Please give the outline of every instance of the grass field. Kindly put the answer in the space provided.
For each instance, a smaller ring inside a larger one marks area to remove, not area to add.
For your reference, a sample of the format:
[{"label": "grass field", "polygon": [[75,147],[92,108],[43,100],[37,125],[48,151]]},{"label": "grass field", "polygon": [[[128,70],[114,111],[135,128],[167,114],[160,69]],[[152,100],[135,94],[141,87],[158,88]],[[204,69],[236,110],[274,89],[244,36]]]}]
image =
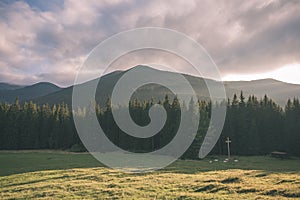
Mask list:
[{"label": "grass field", "polygon": [[[240,162],[233,162],[223,163],[224,157],[209,157],[200,161],[180,160],[165,169],[156,172],[135,174],[131,173],[126,173],[110,169],[105,167],[88,154],[77,154],[55,151],[43,151],[33,152],[29,151],[21,152],[20,151],[14,152],[0,152],[0,199],[29,199],[33,198],[42,199],[56,199],[60,198],[73,199],[183,199],[285,199],[296,198],[300,199],[300,159],[293,158],[288,160],[282,160],[269,157],[236,157]],[[219,162],[213,162],[216,158]]]}]

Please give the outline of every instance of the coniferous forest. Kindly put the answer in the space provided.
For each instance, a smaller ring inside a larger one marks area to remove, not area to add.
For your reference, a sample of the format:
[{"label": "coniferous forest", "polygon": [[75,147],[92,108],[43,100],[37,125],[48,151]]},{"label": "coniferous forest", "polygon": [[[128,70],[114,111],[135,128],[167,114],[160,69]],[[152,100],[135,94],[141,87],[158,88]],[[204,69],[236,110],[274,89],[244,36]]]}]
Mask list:
[{"label": "coniferous forest", "polygon": [[[198,132],[193,143],[183,156],[183,158],[196,159],[203,139],[206,133],[210,119],[211,102],[191,99],[181,110],[178,98],[170,99],[166,96],[164,100],[156,102],[152,100],[141,102],[135,99],[129,103],[129,110],[132,118],[140,126],[147,125],[150,121],[148,114],[149,109],[155,102],[163,105],[167,113],[167,120],[165,125],[159,133],[150,138],[135,138],[128,135],[120,130],[113,119],[109,98],[105,106],[101,106],[96,104],[95,109],[87,108],[82,108],[75,111],[71,111],[70,107],[63,103],[58,105],[50,106],[47,104],[41,106],[32,102],[26,102],[21,105],[18,99],[12,104],[4,103],[0,104],[0,149],[5,150],[36,149],[70,149],[76,151],[84,150],[76,131],[72,117],[72,115],[77,115],[81,117],[87,117],[90,112],[96,112],[100,125],[107,136],[113,143],[126,150],[136,152],[150,152],[162,147],[172,140],[177,130],[181,112],[190,112],[192,116],[194,112],[200,112],[201,119],[200,119]],[[300,156],[300,104],[298,99],[288,100],[285,108],[281,108],[271,99],[266,96],[262,99],[252,96],[245,98],[242,92],[239,96],[235,94],[232,99],[227,101],[227,115],[223,131],[211,154],[227,154],[225,139],[229,136],[231,140],[231,150],[233,155],[263,155],[268,154],[273,151],[283,151],[287,152],[291,155]]]}]

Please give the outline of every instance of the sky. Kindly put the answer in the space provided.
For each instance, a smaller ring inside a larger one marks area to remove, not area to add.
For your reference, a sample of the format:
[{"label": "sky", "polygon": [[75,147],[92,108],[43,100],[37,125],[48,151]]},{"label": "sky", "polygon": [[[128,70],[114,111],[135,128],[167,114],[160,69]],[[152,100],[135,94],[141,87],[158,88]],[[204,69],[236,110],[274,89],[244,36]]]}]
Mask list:
[{"label": "sky", "polygon": [[[102,41],[119,32],[142,27],[160,27],[172,29],[183,33],[194,39],[205,48],[218,67],[223,80],[249,80],[267,78],[272,78],[291,83],[300,84],[300,28],[300,0],[267,0],[263,1],[259,0],[246,1],[238,0],[227,1],[197,0],[150,0],[89,0],[85,1],[69,0],[54,0],[50,1],[38,0],[26,0],[22,1],[8,0],[0,0],[0,82],[5,82],[19,84],[32,84],[37,82],[48,81],[63,86],[68,86],[74,83],[76,74],[91,50]],[[183,67],[179,69],[184,73],[191,73]],[[125,59],[122,66],[131,67]]]}]

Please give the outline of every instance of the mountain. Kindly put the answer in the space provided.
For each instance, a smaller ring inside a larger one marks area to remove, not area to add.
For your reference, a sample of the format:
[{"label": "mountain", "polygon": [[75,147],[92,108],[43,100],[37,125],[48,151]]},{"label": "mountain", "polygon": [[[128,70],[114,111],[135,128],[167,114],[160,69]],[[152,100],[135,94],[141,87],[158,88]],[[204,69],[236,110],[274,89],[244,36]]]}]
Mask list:
[{"label": "mountain", "polygon": [[7,88],[5,89],[0,90],[0,102],[7,102],[11,103],[15,101],[16,97],[17,99],[18,97],[21,102],[29,100],[32,100],[40,96],[44,96],[54,92],[56,92],[63,89],[51,83],[45,82],[41,82],[30,86],[19,87],[17,86],[12,86],[8,84],[4,85]]},{"label": "mountain", "polygon": [[[116,71],[105,75],[101,77],[99,81],[99,78],[79,85],[79,87],[86,88],[89,84],[93,84],[95,81],[99,82],[98,86],[96,92],[96,100],[100,105],[104,105],[108,97],[112,95],[113,88],[117,82],[128,70],[124,71]],[[163,100],[167,93],[172,100],[175,96],[169,89],[160,85],[154,84],[148,84],[141,87],[133,94],[132,99],[136,98],[141,101],[145,100],[149,100],[152,98],[156,100]],[[72,92],[73,88],[72,86],[57,92],[48,95],[35,98],[34,101],[40,104],[48,103],[51,104],[63,102],[71,105]],[[205,82],[203,78],[195,77],[187,75],[184,75],[186,79],[190,82],[199,98],[204,99],[208,99],[209,94]],[[147,73],[150,77],[152,72],[155,73],[159,72],[163,77],[167,77],[171,78],[172,76],[177,75],[173,72],[161,71],[148,67],[144,66],[136,66],[145,70],[147,70]],[[174,87],[181,87],[182,83],[173,81]],[[215,81],[207,79],[207,81],[215,82]],[[125,88],[130,90],[131,88]]]},{"label": "mountain", "polygon": [[[228,98],[232,98],[235,93],[239,94],[241,90],[244,92],[244,96],[253,95],[253,94],[262,99],[265,93],[281,106],[284,106],[289,98],[300,97],[300,85],[286,83],[272,79],[261,79],[263,80],[245,81],[230,81],[224,82],[225,87]],[[49,83],[41,83],[15,90],[5,91],[6,92],[0,91],[0,101],[6,100],[11,102],[14,101],[17,96],[22,100],[32,100],[40,104],[48,103],[51,105],[63,102],[71,105],[72,101],[72,96],[73,86],[65,88],[61,88]],[[99,81],[98,87],[96,91],[96,100],[100,105],[104,105],[108,97],[111,96],[113,88],[117,82],[128,70],[124,71],[116,71],[105,75],[100,78],[86,82],[82,84],[78,85],[78,87],[85,88],[89,85]],[[155,84],[147,84],[135,91],[132,97],[141,100],[148,100],[152,98],[156,100],[163,100],[165,95],[168,94],[171,100],[175,96],[168,88]],[[200,99],[209,99],[209,93],[205,83],[209,81],[212,86],[217,85],[218,82],[210,79],[206,79],[184,74],[182,75],[188,80]],[[135,66],[147,71],[150,76],[158,72],[163,76],[172,80],[172,76],[176,75],[174,72],[162,71],[145,66]],[[172,81],[173,86],[180,88],[183,83],[176,81]],[[124,85],[125,89],[132,89]]]},{"label": "mountain", "polygon": [[[300,98],[300,85],[287,83],[272,79],[260,79],[262,80],[246,81],[229,81],[224,83],[226,88],[231,88],[233,92],[235,90],[239,90],[239,91],[243,90],[245,96],[255,94],[256,96],[261,98],[266,94],[279,104],[279,105],[284,106],[289,98],[293,99],[294,98]],[[227,95],[231,97],[233,96],[233,93],[228,90],[227,91]]]},{"label": "mountain", "polygon": [[0,83],[0,90],[12,90],[19,89],[25,87],[25,86],[20,85],[16,85],[7,83]]},{"label": "mountain", "polygon": [[[263,79],[265,80],[245,81],[229,81],[224,83],[228,97],[232,98],[235,93],[238,94],[243,91],[246,97],[253,94],[262,99],[265,94],[269,96],[280,105],[283,106],[286,104],[288,98],[300,97],[300,85],[297,85],[286,83],[271,79]],[[123,74],[129,70],[125,71],[116,71],[101,77],[96,94],[96,100],[103,106],[108,97],[111,96],[114,86]],[[175,95],[168,89],[162,86],[155,84],[149,84],[139,88],[134,94],[132,98],[136,98],[140,100],[148,100],[152,98],[162,101],[166,93],[172,99]],[[41,104],[45,103],[49,103],[51,104],[63,102],[71,105],[72,91],[73,87],[72,86],[65,89],[43,96],[38,97],[33,100]],[[189,81],[200,99],[209,99],[209,93],[207,88],[205,82],[209,82],[213,85],[218,83],[214,80],[183,74],[184,77]],[[163,71],[158,72],[165,77],[172,77],[173,72]],[[150,76],[152,71],[157,72],[158,70],[145,66],[136,66],[148,70]],[[82,84],[79,87],[85,87],[95,81],[99,81],[99,78]],[[183,83],[174,81],[173,85],[180,88]]]}]

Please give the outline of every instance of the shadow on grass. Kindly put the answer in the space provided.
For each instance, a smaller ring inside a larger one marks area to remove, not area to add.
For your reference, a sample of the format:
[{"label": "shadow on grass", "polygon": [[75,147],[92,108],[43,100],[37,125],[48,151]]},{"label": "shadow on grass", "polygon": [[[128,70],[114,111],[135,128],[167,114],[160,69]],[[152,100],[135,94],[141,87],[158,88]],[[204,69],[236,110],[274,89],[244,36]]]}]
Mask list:
[{"label": "shadow on grass", "polygon": [[103,165],[94,158],[94,157],[87,153],[83,154],[82,153],[74,154],[59,152],[31,152],[27,153],[21,152],[20,153],[16,152],[11,153],[7,152],[0,152],[0,176],[3,176],[28,172],[40,171],[49,170],[59,170],[77,168],[86,168],[103,167]]},{"label": "shadow on grass", "polygon": [[[0,176],[3,176],[21,173],[38,171],[49,170],[57,170],[77,168],[88,168],[103,167],[105,166],[88,153],[72,153],[52,151],[46,152],[41,151],[29,152],[17,152],[0,152]],[[256,176],[267,176],[271,172],[295,172],[300,171],[300,159],[296,158],[285,160],[278,159],[266,156],[250,156],[236,157],[229,161],[224,163],[226,157],[222,156],[210,156],[202,160],[179,160],[167,167],[158,171],[160,173],[178,173],[193,174],[202,172],[232,169],[260,170],[265,172]],[[143,173],[136,173],[133,175],[143,175]]]}]

